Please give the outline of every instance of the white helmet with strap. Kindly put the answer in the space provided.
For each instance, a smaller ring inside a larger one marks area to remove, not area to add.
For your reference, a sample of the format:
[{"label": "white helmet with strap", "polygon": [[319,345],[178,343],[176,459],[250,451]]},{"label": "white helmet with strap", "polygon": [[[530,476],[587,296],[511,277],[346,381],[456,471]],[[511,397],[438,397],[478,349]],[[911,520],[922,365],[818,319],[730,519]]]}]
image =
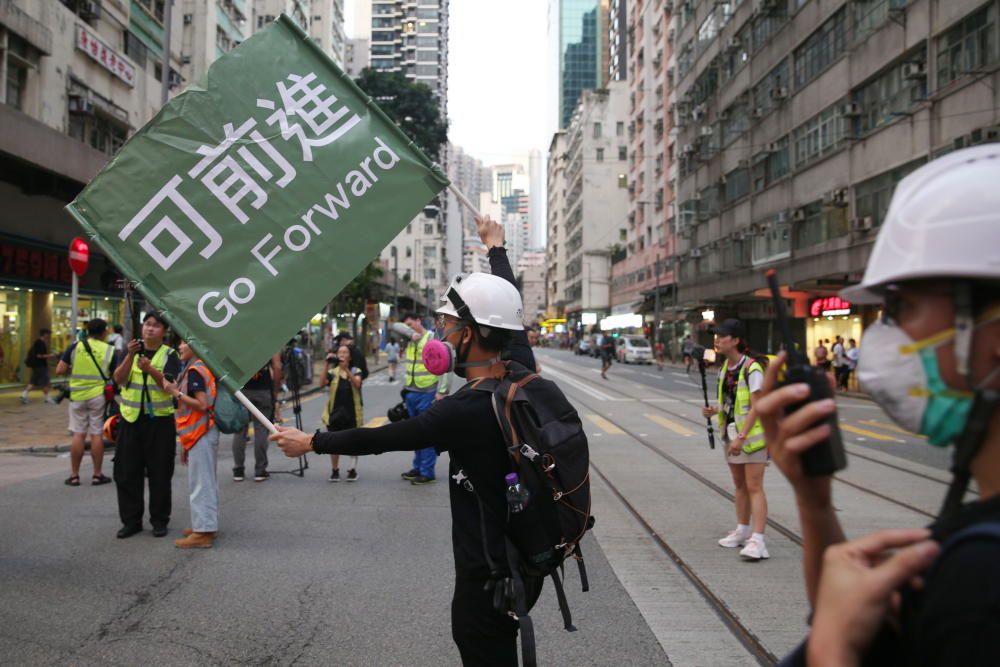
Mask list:
[{"label": "white helmet with strap", "polygon": [[882,300],[884,288],[890,284],[925,278],[950,278],[974,280],[1000,280],[1000,144],[988,144],[954,152],[930,162],[903,179],[895,190],[885,221],[878,235],[862,283],[841,291],[843,297],[856,303],[877,303]]},{"label": "white helmet with strap", "polygon": [[519,331],[524,329],[522,299],[516,287],[503,278],[485,273],[477,272],[455,277],[448,289],[441,298],[442,305],[434,312],[438,314],[449,315],[470,323],[474,322],[480,325],[494,328]]}]

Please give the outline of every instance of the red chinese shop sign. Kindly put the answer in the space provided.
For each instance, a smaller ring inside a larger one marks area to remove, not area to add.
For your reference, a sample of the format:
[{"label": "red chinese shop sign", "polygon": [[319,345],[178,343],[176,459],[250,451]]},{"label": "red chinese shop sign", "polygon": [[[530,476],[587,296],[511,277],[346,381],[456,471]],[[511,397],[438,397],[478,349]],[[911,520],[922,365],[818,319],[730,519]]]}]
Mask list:
[{"label": "red chinese shop sign", "polygon": [[94,33],[79,23],[76,27],[76,46],[85,53],[93,60],[131,87],[135,86],[136,70],[134,65],[121,54],[110,47]]},{"label": "red chinese shop sign", "polygon": [[814,299],[810,302],[809,311],[811,317],[843,316],[851,313],[852,307],[851,303],[837,296],[832,296]]},{"label": "red chinese shop sign", "polygon": [[67,252],[28,245],[0,237],[0,280],[5,279],[46,284],[56,286],[72,284],[72,271],[68,261]]}]

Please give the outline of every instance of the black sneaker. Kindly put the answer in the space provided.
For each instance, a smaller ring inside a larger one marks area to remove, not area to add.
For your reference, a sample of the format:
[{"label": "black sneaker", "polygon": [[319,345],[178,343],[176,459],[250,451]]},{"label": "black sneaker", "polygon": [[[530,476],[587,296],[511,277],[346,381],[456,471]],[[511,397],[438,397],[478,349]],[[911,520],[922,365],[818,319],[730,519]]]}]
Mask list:
[{"label": "black sneaker", "polygon": [[411,481],[417,477],[420,476],[418,471],[416,469],[412,469],[408,471],[401,474],[401,478],[408,481]]},{"label": "black sneaker", "polygon": [[435,479],[426,477],[422,475],[418,475],[411,479],[411,485],[426,485],[435,483],[437,481]]},{"label": "black sneaker", "polygon": [[265,481],[270,478],[269,472],[263,470],[263,472],[255,474],[254,481],[257,482],[261,482]]},{"label": "black sneaker", "polygon": [[245,477],[243,468],[238,468],[233,470],[233,480],[237,482],[244,481]]},{"label": "black sneaker", "polygon": [[152,535],[157,538],[166,536],[168,533],[168,528],[165,526],[154,526],[152,531]]},{"label": "black sneaker", "polygon": [[334,483],[340,482],[341,480],[339,472],[339,469],[333,469],[328,479],[329,482]]},{"label": "black sneaker", "polygon": [[354,482],[358,481],[358,474],[356,469],[350,469],[347,474],[346,481],[349,482]]}]

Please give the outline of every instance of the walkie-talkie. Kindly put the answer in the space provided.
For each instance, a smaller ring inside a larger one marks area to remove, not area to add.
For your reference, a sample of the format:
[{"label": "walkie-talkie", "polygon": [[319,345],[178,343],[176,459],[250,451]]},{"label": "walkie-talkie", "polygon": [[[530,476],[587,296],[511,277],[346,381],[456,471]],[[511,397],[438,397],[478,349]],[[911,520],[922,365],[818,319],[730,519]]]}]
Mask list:
[{"label": "walkie-talkie", "polygon": [[[777,317],[788,356],[786,364],[785,375],[782,385],[797,383],[806,383],[811,391],[809,397],[786,408],[786,414],[792,413],[812,402],[833,397],[827,374],[822,370],[812,366],[804,352],[796,347],[792,340],[785,305],[780,293],[775,271],[771,268],[765,273],[771,291]],[[835,411],[811,425],[810,429],[825,423],[831,428],[829,438],[812,446],[803,452],[801,457],[804,473],[813,477],[830,475],[846,467],[847,463],[837,416]]]}]

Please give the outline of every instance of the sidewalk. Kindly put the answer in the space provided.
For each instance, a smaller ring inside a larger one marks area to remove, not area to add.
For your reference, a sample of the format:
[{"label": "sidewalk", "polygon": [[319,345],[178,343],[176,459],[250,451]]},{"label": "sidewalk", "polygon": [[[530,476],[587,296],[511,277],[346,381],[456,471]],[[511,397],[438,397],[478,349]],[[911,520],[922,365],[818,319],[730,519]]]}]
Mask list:
[{"label": "sidewalk", "polygon": [[[69,422],[69,400],[57,405],[45,403],[41,391],[33,391],[28,405],[21,405],[20,398],[22,388],[0,391],[0,452],[11,451],[41,452],[48,453],[68,451],[70,443]],[[302,395],[308,395],[321,391],[318,381],[323,369],[323,359],[314,361],[314,383],[302,390]],[[380,355],[381,365],[372,365],[369,370],[372,374],[386,368],[384,355]],[[58,393],[53,390],[49,394],[54,397]]]}]

